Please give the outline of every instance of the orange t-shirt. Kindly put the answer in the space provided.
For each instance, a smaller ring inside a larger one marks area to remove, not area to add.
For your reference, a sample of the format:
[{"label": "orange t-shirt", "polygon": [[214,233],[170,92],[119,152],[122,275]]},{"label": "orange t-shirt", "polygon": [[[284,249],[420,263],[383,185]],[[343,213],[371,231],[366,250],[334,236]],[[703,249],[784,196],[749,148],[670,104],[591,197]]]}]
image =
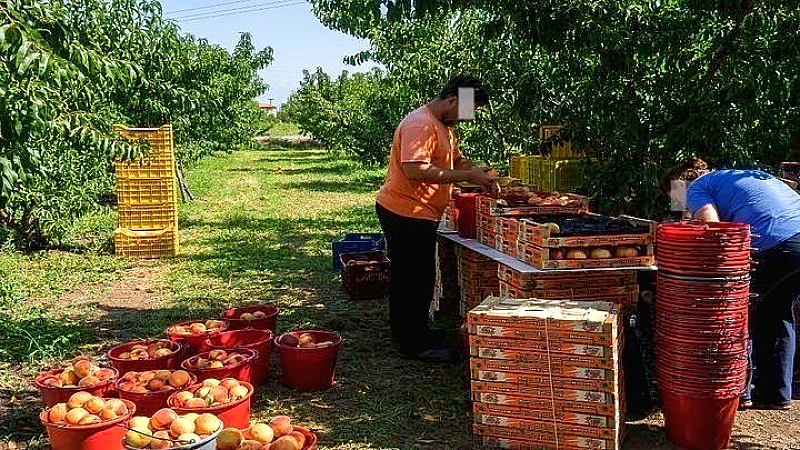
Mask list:
[{"label": "orange t-shirt", "polygon": [[461,157],[452,128],[446,126],[433,116],[425,105],[407,115],[400,124],[394,134],[393,143],[390,154],[388,171],[386,181],[377,196],[377,203],[398,215],[414,218],[439,221],[450,200],[452,187],[450,183],[439,184],[408,179],[401,165],[405,162],[420,162],[429,163],[444,169],[453,170],[453,162]]}]

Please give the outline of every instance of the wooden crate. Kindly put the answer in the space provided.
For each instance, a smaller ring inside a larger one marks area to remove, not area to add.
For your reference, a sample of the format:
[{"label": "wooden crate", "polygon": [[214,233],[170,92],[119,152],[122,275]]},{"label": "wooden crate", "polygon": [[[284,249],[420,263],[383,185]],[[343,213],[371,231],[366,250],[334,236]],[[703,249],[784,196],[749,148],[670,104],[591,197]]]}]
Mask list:
[{"label": "wooden crate", "polygon": [[555,300],[571,300],[580,301],[585,300],[594,301],[596,300],[622,304],[627,304],[636,303],[638,300],[639,289],[638,285],[631,285],[618,287],[561,289],[547,289],[525,290],[512,285],[500,279],[499,288],[499,296],[504,298],[527,299],[531,298]]},{"label": "wooden crate", "polygon": [[572,269],[618,268],[631,268],[651,266],[655,264],[654,248],[652,244],[645,245],[640,247],[640,256],[631,258],[580,259],[553,259],[551,255],[553,251],[563,251],[554,249],[538,247],[521,241],[518,245],[517,259],[537,268],[545,270]]},{"label": "wooden crate", "polygon": [[510,406],[492,403],[476,402],[473,403],[473,414],[494,414],[509,417],[517,417],[538,420],[557,421],[563,423],[567,423],[604,428],[615,426],[615,421],[613,417],[596,414],[588,414],[571,412],[565,411],[562,407],[553,408],[551,402],[542,401],[535,406],[531,405],[530,407]]},{"label": "wooden crate", "polygon": [[613,345],[590,345],[568,342],[547,340],[543,342],[525,341],[520,347],[519,340],[513,339],[488,337],[469,335],[470,352],[471,356],[487,359],[495,359],[525,361],[527,352],[534,351],[548,351],[553,354],[566,354],[596,357],[611,357],[616,350]]},{"label": "wooden crate", "polygon": [[635,270],[624,271],[572,273],[568,272],[546,272],[524,273],[514,269],[501,263],[498,267],[498,278],[519,289],[530,290],[541,290],[584,289],[609,288],[624,286],[637,285],[637,274]]},{"label": "wooden crate", "polygon": [[538,215],[576,215],[588,212],[589,208],[588,198],[575,194],[565,193],[561,195],[567,196],[574,200],[578,200],[579,204],[572,206],[506,206],[494,198],[483,196],[478,196],[478,211],[494,216],[528,217]]},{"label": "wooden crate", "polygon": [[647,227],[649,231],[645,233],[597,235],[563,237],[553,234],[551,228],[546,224],[537,222],[533,219],[524,219],[520,221],[519,240],[538,247],[557,248],[608,247],[645,245],[654,243],[657,223],[652,221],[631,217],[623,216],[619,218],[625,220],[633,225]]}]

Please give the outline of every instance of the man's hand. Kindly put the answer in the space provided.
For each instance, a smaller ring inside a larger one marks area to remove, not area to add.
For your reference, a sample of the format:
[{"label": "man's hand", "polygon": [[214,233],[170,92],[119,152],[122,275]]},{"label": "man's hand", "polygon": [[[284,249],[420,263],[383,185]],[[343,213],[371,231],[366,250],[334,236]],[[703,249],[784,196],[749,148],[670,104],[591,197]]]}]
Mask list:
[{"label": "man's hand", "polygon": [[467,176],[467,181],[482,186],[492,186],[495,182],[497,178],[497,171],[491,168],[476,167],[469,170]]}]

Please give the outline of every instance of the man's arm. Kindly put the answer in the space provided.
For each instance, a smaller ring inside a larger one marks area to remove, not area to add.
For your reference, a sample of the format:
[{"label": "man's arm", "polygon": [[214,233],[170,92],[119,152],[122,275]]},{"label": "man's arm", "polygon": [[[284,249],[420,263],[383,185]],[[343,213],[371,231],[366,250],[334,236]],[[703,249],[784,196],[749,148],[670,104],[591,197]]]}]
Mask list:
[{"label": "man's arm", "polygon": [[694,212],[693,218],[707,222],[718,222],[720,221],[718,212],[715,207],[711,204],[706,204]]},{"label": "man's arm", "polygon": [[468,169],[461,169],[451,170],[445,169],[430,163],[418,162],[404,162],[402,165],[403,170],[409,179],[434,183],[451,183],[461,181],[465,181],[484,186],[488,186],[492,184],[497,176],[486,172],[483,168],[472,167]]},{"label": "man's arm", "polygon": [[469,170],[477,167],[476,164],[471,161],[463,156],[459,156],[453,163],[454,170]]}]

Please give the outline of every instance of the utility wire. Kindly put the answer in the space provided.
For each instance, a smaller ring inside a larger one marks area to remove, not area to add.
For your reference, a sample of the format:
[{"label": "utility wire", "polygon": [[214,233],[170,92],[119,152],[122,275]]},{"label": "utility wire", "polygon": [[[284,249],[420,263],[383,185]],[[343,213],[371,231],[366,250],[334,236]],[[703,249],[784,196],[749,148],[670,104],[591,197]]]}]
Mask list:
[{"label": "utility wire", "polygon": [[193,18],[187,19],[176,19],[182,22],[189,22],[216,18],[226,16],[234,15],[251,12],[255,12],[269,10],[278,9],[288,7],[309,4],[305,1],[299,1],[297,2],[274,6],[270,7],[260,8],[247,11],[233,12],[223,14],[211,15],[204,17]]},{"label": "utility wire", "polygon": [[192,11],[208,9],[216,8],[222,6],[236,4],[246,3],[250,3],[254,1],[260,1],[258,0],[233,0],[235,1],[230,1],[203,6],[199,7],[189,8],[180,9],[171,11],[166,11],[165,14],[172,14],[176,13]]},{"label": "utility wire", "polygon": [[274,0],[268,2],[244,7],[232,8],[228,8],[215,11],[207,11],[176,16],[170,18],[177,20],[193,19],[206,16],[213,17],[217,15],[231,15],[229,13],[238,11],[243,13],[261,10],[261,8],[273,6],[287,3],[291,1],[297,1],[295,0]]}]

